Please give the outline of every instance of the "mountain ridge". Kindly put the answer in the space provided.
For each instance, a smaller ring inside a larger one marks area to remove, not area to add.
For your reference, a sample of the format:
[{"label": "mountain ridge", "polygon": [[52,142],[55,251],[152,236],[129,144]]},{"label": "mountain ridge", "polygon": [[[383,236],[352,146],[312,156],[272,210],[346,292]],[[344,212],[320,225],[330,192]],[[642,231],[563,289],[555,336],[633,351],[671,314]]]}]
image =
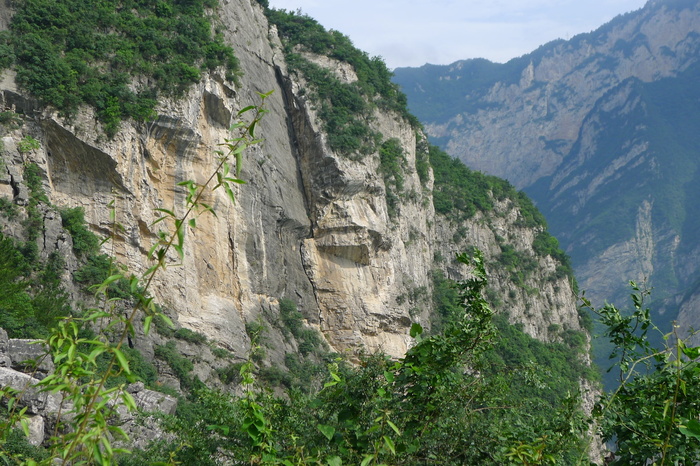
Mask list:
[{"label": "mountain ridge", "polygon": [[693,85],[700,49],[700,3],[691,0],[649,1],[642,9],[619,16],[594,31],[544,45],[534,52],[504,64],[512,68],[510,76],[485,83],[479,80],[473,87],[466,75],[459,80],[458,64],[442,68],[431,79],[439,99],[448,91],[453,101],[466,101],[472,108],[425,119],[421,118],[422,107],[431,97],[431,90],[416,70],[397,70],[395,80],[408,93],[409,105],[423,122],[433,140],[474,169],[504,177],[532,196],[572,259],[582,288],[599,304],[606,300],[623,301],[628,293],[626,281],[646,282],[657,289],[655,307],[663,314],[662,321],[674,320],[676,311],[666,312],[676,307],[697,276],[692,262],[697,239],[692,178],[697,170],[693,152],[696,92]]}]

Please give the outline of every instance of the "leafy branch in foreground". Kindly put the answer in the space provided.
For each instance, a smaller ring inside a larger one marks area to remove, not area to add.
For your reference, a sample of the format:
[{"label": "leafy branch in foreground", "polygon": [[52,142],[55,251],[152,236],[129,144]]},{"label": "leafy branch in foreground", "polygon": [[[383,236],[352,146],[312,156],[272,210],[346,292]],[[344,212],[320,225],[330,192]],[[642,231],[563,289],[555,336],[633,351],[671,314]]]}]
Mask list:
[{"label": "leafy branch in foreground", "polygon": [[[108,381],[124,375],[129,382],[136,381],[122,347],[128,336],[134,334],[134,321],[141,312],[145,315],[143,332],[148,333],[153,319],[158,316],[172,325],[167,316],[160,311],[149,291],[158,272],[173,264],[171,250],[182,260],[185,228],[195,228],[197,215],[207,212],[216,215],[212,207],[202,202],[203,193],[221,188],[233,202],[232,183],[243,183],[239,178],[243,152],[250,146],[262,142],[254,135],[257,125],[267,111],[264,107],[265,99],[272,93],[260,94],[261,104],[244,108],[238,114],[240,121],[230,129],[238,135],[222,144],[226,151],[217,151],[215,167],[210,177],[204,182],[187,181],[178,183],[187,190],[184,212],[176,217],[174,210],[158,209],[164,214],[155,223],[171,221],[173,229],[168,233],[160,233],[159,239],[149,252],[149,258],[155,262],[140,276],[126,277],[124,273],[114,273],[93,288],[102,301],[102,309],[91,309],[82,317],[70,317],[62,320],[43,342],[48,349],[46,357],[52,357],[56,371],[26,390],[39,390],[61,395],[62,400],[50,446],[50,456],[41,464],[111,464],[115,455],[129,453],[125,450],[113,447],[112,442],[129,440],[122,428],[109,424],[110,417],[115,416],[118,405],[124,405],[132,411],[136,408],[134,399],[125,389],[125,383],[110,387]],[[21,404],[24,391],[14,392],[3,389],[2,396],[8,398],[9,417],[0,424],[0,457],[11,457],[2,448],[12,428],[18,421],[24,426]],[[109,297],[110,285],[121,280],[126,280],[135,299],[130,313],[124,315],[116,309],[118,299]],[[106,355],[109,360],[105,369],[98,368],[98,360]],[[100,328],[96,337],[85,337],[92,328]],[[109,334],[117,331],[116,341],[110,341]],[[235,171],[231,174],[231,159],[234,160]],[[33,460],[27,460],[26,464],[38,464]],[[249,115],[253,115],[246,121],[242,119]]]},{"label": "leafy branch in foreground", "polygon": [[[644,303],[650,292],[631,281],[632,292],[632,312],[623,312],[610,303],[599,309],[594,309],[589,300],[583,298],[583,305],[597,314],[606,328],[605,336],[609,338],[615,347],[610,357],[616,362],[614,366],[619,372],[620,385],[614,392],[602,395],[595,408],[594,416],[598,423],[603,440],[613,444],[610,464],[629,465],[647,465],[696,464],[700,457],[700,375],[700,346],[689,346],[688,340],[680,337],[675,326],[672,332],[664,334],[654,325],[650,317],[650,310]],[[650,330],[657,331],[663,343],[658,347],[652,344],[648,334]]]}]

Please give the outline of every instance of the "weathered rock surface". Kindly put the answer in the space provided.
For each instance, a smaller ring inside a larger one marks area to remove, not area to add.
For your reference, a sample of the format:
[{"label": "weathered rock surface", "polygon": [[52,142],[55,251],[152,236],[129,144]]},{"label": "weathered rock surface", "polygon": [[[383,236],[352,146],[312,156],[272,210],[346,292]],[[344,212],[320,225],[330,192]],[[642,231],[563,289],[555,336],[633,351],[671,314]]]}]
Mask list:
[{"label": "weathered rock surface", "polygon": [[[55,426],[59,410],[65,416],[70,414],[70,406],[62,401],[62,396],[42,390],[38,376],[45,377],[54,371],[53,360],[47,356],[45,348],[41,345],[35,344],[30,340],[8,338],[5,330],[0,328],[0,387],[8,387],[22,393],[18,403],[20,407],[26,407],[27,421],[30,434],[27,440],[34,445],[39,445],[46,439],[47,431],[45,427]],[[137,440],[136,446],[145,446],[149,441],[162,436],[163,432],[156,422],[146,416],[139,416],[121,405],[116,409],[117,417],[115,423],[121,426],[127,434]],[[174,414],[177,406],[177,398],[145,388],[141,381],[128,386],[127,391],[132,395],[140,413],[160,413],[168,415]],[[38,366],[27,361],[41,362]]]},{"label": "weathered rock surface", "polygon": [[[233,46],[245,71],[240,87],[233,87],[215,73],[208,75],[180,101],[161,101],[157,119],[144,125],[126,121],[114,139],[106,140],[91,110],[85,108],[68,123],[52,111],[34,111],[31,100],[7,88],[0,95],[5,108],[15,108],[30,118],[24,126],[5,135],[8,149],[29,131],[41,143],[41,148],[24,155],[10,149],[4,160],[13,182],[13,201],[22,203],[22,163],[33,162],[40,167],[49,199],[56,206],[84,207],[89,224],[97,233],[114,236],[109,248],[131,272],[140,273],[150,266],[145,254],[158,235],[156,207],[181,212],[185,193],[176,183],[191,178],[201,183],[212,170],[216,146],[229,136],[228,128],[238,108],[258,102],[257,92],[275,91],[265,102],[270,111],[258,129],[266,142],[246,153],[242,176],[248,183],[236,189],[237,205],[228,203],[222,190],[210,194],[207,201],[219,214],[198,217],[198,229],[186,232],[186,252],[181,266],[168,268],[156,279],[154,290],[158,299],[182,326],[201,333],[240,357],[250,346],[245,324],[254,320],[272,303],[283,297],[294,300],[309,322],[320,329],[332,347],[339,351],[382,350],[399,357],[410,346],[411,305],[418,319],[427,322],[430,300],[410,304],[400,299],[416,289],[431,289],[430,273],[436,251],[449,258],[456,249],[447,247],[454,233],[432,209],[431,180],[423,186],[416,173],[416,134],[407,122],[392,113],[377,112],[374,126],[387,138],[399,139],[405,158],[405,195],[400,197],[397,218],[390,218],[385,195],[387,188],[378,172],[379,159],[376,154],[354,161],[329,149],[317,115],[301,89],[301,77],[288,74],[274,29],[270,30],[260,8],[253,2],[239,0],[226,3],[220,11],[226,38]],[[522,322],[530,334],[549,339],[543,328],[556,321],[580,329],[572,296],[564,297],[570,288],[565,278],[550,287],[546,271],[530,285],[541,288],[542,301],[559,304],[527,305],[532,298],[516,290],[518,309],[533,308],[543,321],[513,310],[511,319]],[[476,234],[469,243],[498,255],[491,219],[481,218],[466,226]],[[69,246],[58,226],[48,230],[42,242],[61,249]],[[507,241],[530,251],[534,232],[509,233]],[[112,232],[108,204],[114,200],[123,232]],[[345,80],[354,80],[351,72],[320,56],[317,63],[341,70]],[[545,269],[554,267],[546,258],[540,258]],[[57,219],[47,211],[48,224]],[[76,265],[68,263],[66,274]]]}]

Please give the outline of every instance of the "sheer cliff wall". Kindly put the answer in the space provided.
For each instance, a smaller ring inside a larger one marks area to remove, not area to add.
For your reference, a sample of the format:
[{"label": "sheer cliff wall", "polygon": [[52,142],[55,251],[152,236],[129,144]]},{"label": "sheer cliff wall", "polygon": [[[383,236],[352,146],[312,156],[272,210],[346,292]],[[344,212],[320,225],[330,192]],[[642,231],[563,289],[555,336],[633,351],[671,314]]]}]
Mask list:
[{"label": "sheer cliff wall", "polygon": [[[259,5],[249,0],[222,2],[219,14],[226,38],[240,60],[244,74],[236,87],[216,73],[209,73],[180,100],[159,102],[158,118],[148,123],[125,122],[114,138],[106,138],[91,109],[85,108],[68,121],[50,109],[42,108],[14,84],[10,70],[4,74],[0,105],[23,116],[23,127],[4,131],[0,194],[22,204],[27,197],[22,167],[30,161],[39,165],[46,193],[54,206],[84,207],[90,228],[102,236],[116,236],[104,249],[136,274],[148,269],[147,253],[162,225],[154,225],[159,207],[181,212],[186,192],[176,183],[190,178],[202,183],[213,170],[214,152],[227,137],[238,110],[259,101],[257,93],[274,91],[266,103],[269,110],[258,130],[265,143],[246,152],[241,176],[247,183],[237,188],[235,206],[218,190],[206,200],[218,213],[199,217],[197,229],[186,233],[186,254],[181,266],[170,266],[157,277],[154,291],[159,302],[182,326],[201,333],[219,345],[242,357],[251,345],[245,323],[277,318],[280,298],[293,299],[311,327],[317,327],[334,350],[344,352],[381,350],[400,357],[412,342],[408,333],[412,320],[430,325],[432,270],[440,267],[457,280],[465,273],[450,260],[456,252],[475,246],[486,252],[492,288],[503,297],[498,307],[532,336],[549,341],[559,339],[555,326],[582,330],[569,278],[552,275],[558,263],[551,257],[537,257],[532,245],[538,230],[519,227],[519,211],[506,202],[461,224],[435,213],[432,201],[432,175],[422,183],[415,168],[418,150],[416,131],[400,115],[376,110],[372,124],[387,139],[398,139],[405,158],[403,191],[398,197],[397,215],[389,215],[384,178],[379,173],[379,155],[374,153],[357,160],[332,152],[313,103],[304,91],[304,78],[287,70],[275,29],[270,27]],[[539,267],[526,278],[525,285],[514,283],[510,273],[497,264],[504,244],[534,258]],[[58,247],[69,253],[70,238],[60,228],[60,218],[48,208],[46,216],[54,219],[54,232],[38,239],[44,255]],[[295,350],[295,344],[274,333],[272,346],[281,354]],[[40,141],[40,149],[20,153],[18,143],[28,135]],[[109,215],[112,200],[123,231],[114,231]],[[3,232],[20,235],[18,224],[2,220]],[[77,268],[76,260],[66,260],[66,278]],[[317,59],[333,70],[343,69],[339,62]],[[352,70],[346,71],[344,79],[353,80]]]}]

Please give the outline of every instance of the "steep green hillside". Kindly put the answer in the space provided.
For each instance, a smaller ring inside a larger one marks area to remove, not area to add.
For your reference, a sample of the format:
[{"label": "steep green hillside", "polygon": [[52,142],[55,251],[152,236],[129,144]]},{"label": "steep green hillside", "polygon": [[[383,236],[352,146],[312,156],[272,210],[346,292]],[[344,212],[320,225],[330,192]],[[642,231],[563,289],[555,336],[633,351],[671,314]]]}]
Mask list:
[{"label": "steep green hillside", "polygon": [[[672,78],[646,83],[633,80],[620,84],[603,97],[588,116],[583,131],[595,130],[595,141],[586,145],[587,154],[583,154],[580,140],[564,160],[565,177],[543,179],[528,190],[548,217],[553,232],[571,254],[575,265],[581,265],[611,245],[634,237],[637,229],[638,208],[645,200],[651,204],[650,231],[659,236],[671,236],[679,241],[676,259],[662,255],[663,248],[668,247],[660,237],[656,246],[655,271],[649,278],[650,285],[656,288],[659,299],[693,283],[698,273],[697,269],[689,274],[678,269],[683,257],[692,251],[700,240],[700,210],[696,201],[700,196],[698,148],[700,144],[700,111],[697,105],[697,83],[700,78],[700,65],[696,64]],[[591,192],[589,186],[596,184],[596,190]]]}]

